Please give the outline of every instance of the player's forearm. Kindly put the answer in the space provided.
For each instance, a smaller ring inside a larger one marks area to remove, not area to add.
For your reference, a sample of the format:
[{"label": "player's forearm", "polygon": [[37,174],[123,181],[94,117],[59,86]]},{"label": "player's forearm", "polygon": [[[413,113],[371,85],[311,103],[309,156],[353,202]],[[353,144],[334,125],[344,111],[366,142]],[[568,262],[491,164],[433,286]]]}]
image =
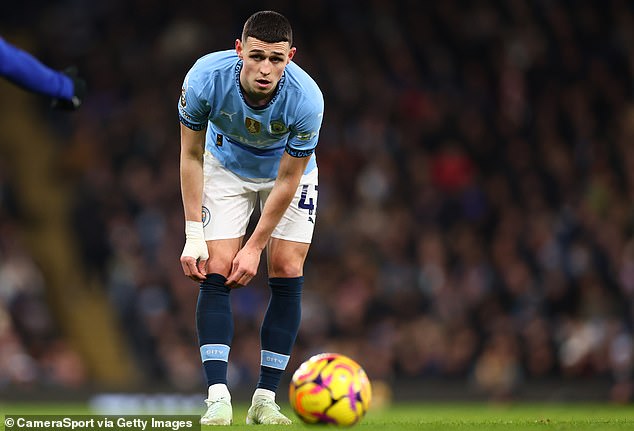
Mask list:
[{"label": "player's forearm", "polygon": [[181,124],[181,143],[180,166],[181,191],[185,216],[185,220],[192,221],[202,221],[202,216],[201,208],[202,204],[202,194],[204,181],[203,176],[204,135],[205,131],[194,131]]},{"label": "player's forearm", "polygon": [[182,156],[180,169],[181,185],[181,190],[185,220],[192,221],[201,221],[202,214],[201,209],[202,203],[203,175],[202,162]]},{"label": "player's forearm", "polygon": [[260,250],[265,247],[273,231],[290,205],[297,190],[310,156],[298,158],[284,153],[280,161],[280,166],[278,170],[278,175],[273,188],[263,208],[262,213],[253,233],[245,245],[255,247]]},{"label": "player's forearm", "polygon": [[253,233],[246,244],[261,250],[265,247],[272,234],[273,231],[278,224],[291,203],[299,184],[301,176],[277,181],[266,202],[259,220]]}]

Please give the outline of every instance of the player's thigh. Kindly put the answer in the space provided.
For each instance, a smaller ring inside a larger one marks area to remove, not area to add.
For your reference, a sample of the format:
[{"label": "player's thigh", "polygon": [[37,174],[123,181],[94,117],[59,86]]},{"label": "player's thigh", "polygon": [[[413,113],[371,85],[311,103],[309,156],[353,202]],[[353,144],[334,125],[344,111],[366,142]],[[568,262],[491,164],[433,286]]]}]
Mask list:
[{"label": "player's thigh", "polygon": [[224,240],[240,238],[245,235],[249,220],[257,202],[257,192],[247,183],[224,167],[210,153],[206,152],[204,163],[204,182],[202,202],[202,216],[205,240]]},{"label": "player's thigh", "polygon": [[303,267],[309,250],[310,244],[308,243],[292,241],[276,238],[271,238],[267,248],[267,260],[269,277],[282,277],[286,278],[293,277],[298,277],[303,275]]},{"label": "player's thigh", "polygon": [[241,237],[237,238],[218,240],[213,240],[207,241],[207,245],[209,253],[209,258],[207,262],[206,273],[210,274],[214,273],[222,275],[227,278],[231,270],[233,260],[242,245],[243,237]]}]

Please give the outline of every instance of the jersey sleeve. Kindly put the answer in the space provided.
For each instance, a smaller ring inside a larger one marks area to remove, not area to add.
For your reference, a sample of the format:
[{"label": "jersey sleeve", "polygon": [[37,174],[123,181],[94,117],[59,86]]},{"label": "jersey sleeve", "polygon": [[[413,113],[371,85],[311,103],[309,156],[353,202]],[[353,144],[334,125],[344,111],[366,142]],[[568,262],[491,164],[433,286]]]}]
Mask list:
[{"label": "jersey sleeve", "polygon": [[179,118],[181,123],[192,130],[199,131],[206,128],[209,115],[211,108],[209,102],[205,96],[210,94],[211,79],[205,79],[205,76],[195,64],[185,77],[182,88],[178,104]]},{"label": "jersey sleeve", "polygon": [[315,149],[318,141],[320,128],[322,123],[324,107],[323,97],[319,94],[312,98],[311,102],[306,102],[300,111],[297,122],[291,130],[291,134],[286,145],[286,152],[294,157],[306,157],[312,155]]},{"label": "jersey sleeve", "polygon": [[73,96],[73,82],[69,77],[62,73],[54,70],[41,63],[38,59],[26,52],[12,45],[0,37],[0,75],[5,77],[17,85],[31,91],[56,98],[60,98],[70,100]]}]

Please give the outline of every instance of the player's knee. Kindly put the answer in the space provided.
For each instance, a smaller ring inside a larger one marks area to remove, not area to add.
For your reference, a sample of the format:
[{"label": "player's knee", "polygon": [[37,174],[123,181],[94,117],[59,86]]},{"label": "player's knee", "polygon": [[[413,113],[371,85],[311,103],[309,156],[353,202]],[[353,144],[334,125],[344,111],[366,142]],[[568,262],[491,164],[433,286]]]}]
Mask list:
[{"label": "player's knee", "polygon": [[240,247],[241,242],[241,238],[240,238],[226,240],[208,241],[209,253],[209,258],[207,262],[207,273],[216,273],[228,277],[232,268],[233,261]]},{"label": "player's knee", "polygon": [[289,278],[294,277],[298,277],[303,275],[303,261],[299,260],[295,261],[291,259],[287,260],[283,259],[275,259],[270,263],[269,276],[272,277]]},{"label": "player's knee", "polygon": [[211,256],[207,264],[207,273],[211,274],[214,273],[223,275],[224,277],[228,277],[231,270],[233,258],[226,257],[220,256]]}]

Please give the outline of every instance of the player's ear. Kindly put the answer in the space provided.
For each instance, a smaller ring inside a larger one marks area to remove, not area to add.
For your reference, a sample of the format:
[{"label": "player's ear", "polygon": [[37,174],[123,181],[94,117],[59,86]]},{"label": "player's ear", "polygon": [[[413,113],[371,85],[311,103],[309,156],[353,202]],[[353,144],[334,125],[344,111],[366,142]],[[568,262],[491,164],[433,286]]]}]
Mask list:
[{"label": "player's ear", "polygon": [[242,59],[243,57],[243,47],[242,43],[240,39],[236,39],[235,43],[235,47],[236,53],[237,53],[239,58]]},{"label": "player's ear", "polygon": [[289,51],[287,59],[288,60],[287,62],[291,61],[294,56],[296,52],[296,47],[292,47]]}]

